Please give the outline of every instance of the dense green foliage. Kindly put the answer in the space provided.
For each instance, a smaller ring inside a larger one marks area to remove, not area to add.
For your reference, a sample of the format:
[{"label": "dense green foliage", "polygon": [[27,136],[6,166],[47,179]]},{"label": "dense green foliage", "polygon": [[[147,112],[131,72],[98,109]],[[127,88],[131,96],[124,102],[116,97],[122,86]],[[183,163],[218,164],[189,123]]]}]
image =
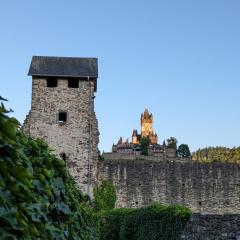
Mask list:
[{"label": "dense green foliage", "polygon": [[240,147],[235,148],[217,147],[210,147],[206,148],[200,149],[195,152],[192,153],[192,159],[194,160],[206,162],[219,161],[225,162],[240,163]]},{"label": "dense green foliage", "polygon": [[142,154],[146,156],[148,155],[148,148],[150,143],[150,139],[147,137],[143,137],[142,139],[141,137],[140,143],[142,151]]},{"label": "dense green foliage", "polygon": [[120,208],[119,209],[115,209],[107,211],[100,212],[99,216],[100,218],[100,235],[101,233],[100,239],[103,240],[120,240],[120,229],[123,224],[125,218],[130,214],[131,214],[136,211],[136,209]]},{"label": "dense green foliage", "polygon": [[94,206],[94,210],[97,212],[105,210],[110,210],[114,208],[115,207],[116,199],[116,192],[115,188],[109,181],[105,180],[103,180],[100,186],[96,186],[94,189],[94,203],[93,201]]},{"label": "dense green foliage", "polygon": [[186,223],[189,219],[191,214],[190,210],[184,207],[176,205],[168,206],[164,206],[160,204],[154,204],[147,207],[136,209],[116,209],[109,211],[101,213],[100,229],[101,235],[102,240],[146,240],[175,240],[179,239],[182,232]]},{"label": "dense green foliage", "polygon": [[177,144],[178,142],[176,138],[174,137],[169,137],[171,138],[167,139],[167,144],[168,142],[167,146],[171,148],[173,148],[177,150]]},{"label": "dense green foliage", "polygon": [[19,126],[18,122],[13,118],[8,117],[6,110],[2,104],[0,108],[0,239],[85,239],[97,239],[96,222],[89,208],[84,201],[81,191],[77,188],[76,184],[67,171],[64,161],[55,157],[45,142],[39,139],[34,140],[24,135],[18,130]]},{"label": "dense green foliage", "polygon": [[191,156],[191,151],[190,153],[189,146],[186,144],[183,144],[179,145],[179,146],[177,150],[177,156],[181,157],[188,158]]}]

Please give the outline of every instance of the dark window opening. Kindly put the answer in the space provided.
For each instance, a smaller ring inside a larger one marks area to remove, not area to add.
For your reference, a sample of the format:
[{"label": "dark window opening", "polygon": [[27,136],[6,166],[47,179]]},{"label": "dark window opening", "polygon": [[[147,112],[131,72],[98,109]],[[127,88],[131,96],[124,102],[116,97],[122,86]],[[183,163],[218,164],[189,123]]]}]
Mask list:
[{"label": "dark window opening", "polygon": [[138,201],[136,201],[135,204],[138,205]]},{"label": "dark window opening", "polygon": [[68,87],[71,88],[79,88],[79,80],[77,79],[69,79],[68,82]]},{"label": "dark window opening", "polygon": [[58,79],[56,78],[50,77],[48,78],[47,79],[47,87],[57,87],[57,83]]},{"label": "dark window opening", "polygon": [[66,154],[64,153],[60,153],[60,157],[66,162]]},{"label": "dark window opening", "polygon": [[61,122],[67,122],[67,113],[65,112],[59,112],[58,121]]},{"label": "dark window opening", "polygon": [[199,206],[203,205],[202,204],[201,200],[200,202],[199,200]]}]

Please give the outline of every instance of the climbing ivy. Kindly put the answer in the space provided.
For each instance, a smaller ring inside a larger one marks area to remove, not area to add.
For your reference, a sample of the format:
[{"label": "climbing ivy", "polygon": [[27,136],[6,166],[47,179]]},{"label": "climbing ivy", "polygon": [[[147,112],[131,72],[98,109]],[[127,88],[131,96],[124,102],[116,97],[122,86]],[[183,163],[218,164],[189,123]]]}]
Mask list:
[{"label": "climbing ivy", "polygon": [[[81,192],[67,170],[64,161],[55,157],[48,146],[43,140],[37,139],[35,140],[24,135],[19,129],[19,122],[14,118],[10,118],[7,114],[8,112],[1,102],[0,111],[0,239],[77,239],[92,240],[98,239],[98,232],[96,228],[96,219],[85,202]],[[0,98],[2,101],[6,99]]]},{"label": "climbing ivy", "polygon": [[100,185],[95,187],[93,191],[94,191],[94,200],[93,204],[95,212],[98,212],[104,210],[109,210],[114,208],[115,207],[116,199],[116,192],[115,188],[109,181],[105,180],[103,180]]}]

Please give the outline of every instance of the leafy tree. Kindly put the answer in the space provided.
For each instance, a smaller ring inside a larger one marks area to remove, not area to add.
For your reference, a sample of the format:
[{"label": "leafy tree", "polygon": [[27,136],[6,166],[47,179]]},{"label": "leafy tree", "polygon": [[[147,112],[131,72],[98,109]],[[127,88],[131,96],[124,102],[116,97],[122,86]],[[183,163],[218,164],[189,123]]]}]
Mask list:
[{"label": "leafy tree", "polygon": [[231,148],[223,147],[206,147],[208,148],[199,149],[192,154],[192,159],[195,160],[205,162],[219,161],[226,162],[236,163],[240,163],[240,147]]},{"label": "leafy tree", "polygon": [[189,158],[191,155],[189,148],[190,147],[186,144],[182,144],[178,147],[177,154],[179,157]]},{"label": "leafy tree", "polygon": [[169,149],[170,148],[178,149],[177,148],[177,139],[174,137],[170,137],[170,139],[167,139]]},{"label": "leafy tree", "polygon": [[146,156],[148,155],[148,149],[150,142],[150,141],[149,137],[143,137],[140,141],[141,148],[142,150],[142,154]]},{"label": "leafy tree", "polygon": [[94,200],[93,204],[94,206],[94,210],[97,212],[104,210],[110,210],[114,208],[115,207],[116,199],[116,191],[114,186],[109,181],[105,180],[103,180],[100,186],[96,186],[93,191],[94,193]]}]

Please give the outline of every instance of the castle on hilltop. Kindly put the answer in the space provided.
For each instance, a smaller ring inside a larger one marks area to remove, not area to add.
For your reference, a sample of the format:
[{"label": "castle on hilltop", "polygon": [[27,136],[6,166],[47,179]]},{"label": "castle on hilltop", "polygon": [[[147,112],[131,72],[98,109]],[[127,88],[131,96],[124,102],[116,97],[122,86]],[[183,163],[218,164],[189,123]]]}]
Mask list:
[{"label": "castle on hilltop", "polygon": [[158,137],[156,133],[154,133],[152,125],[153,125],[153,115],[148,112],[148,109],[145,109],[144,113],[141,116],[141,135],[138,134],[137,130],[133,129],[132,140],[133,144],[139,144],[139,142],[142,138],[147,137],[150,139],[150,143],[153,144],[157,144],[158,140]]},{"label": "castle on hilltop", "polygon": [[141,134],[138,134],[138,130],[134,129],[132,135],[132,141],[130,142],[129,143],[128,138],[125,142],[121,136],[116,144],[113,144],[112,148],[112,152],[115,153],[133,155],[142,155],[141,141],[144,137],[149,139],[148,155],[156,156],[169,157],[175,157],[176,153],[176,149],[167,144],[166,144],[165,140],[164,140],[162,145],[158,144],[158,135],[154,132],[153,127],[153,114],[149,113],[148,109],[145,109],[144,113],[141,114],[140,123],[141,121]]}]

